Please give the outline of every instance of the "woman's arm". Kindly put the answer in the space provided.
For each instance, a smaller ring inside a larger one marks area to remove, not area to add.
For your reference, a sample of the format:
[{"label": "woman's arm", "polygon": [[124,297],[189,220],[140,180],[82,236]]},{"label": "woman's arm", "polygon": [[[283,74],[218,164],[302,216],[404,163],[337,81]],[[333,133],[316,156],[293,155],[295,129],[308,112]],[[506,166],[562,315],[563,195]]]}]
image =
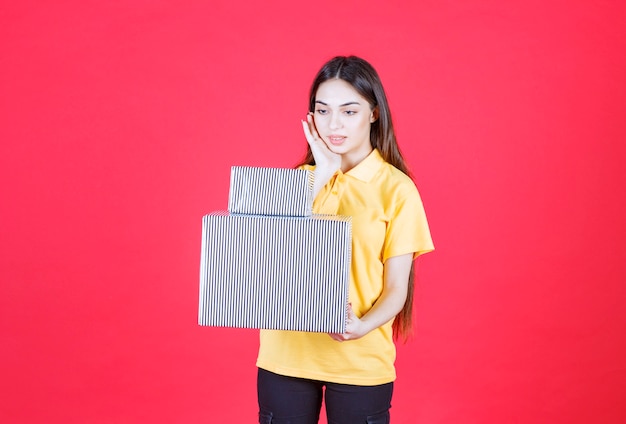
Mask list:
[{"label": "woman's arm", "polygon": [[413,259],[413,253],[392,257],[386,260],[384,264],[384,285],[382,293],[370,310],[359,319],[349,305],[348,312],[348,319],[345,333],[341,334],[334,333],[329,335],[335,340],[340,341],[357,339],[386,323],[396,316],[402,309],[406,300],[407,295],[409,275]]}]

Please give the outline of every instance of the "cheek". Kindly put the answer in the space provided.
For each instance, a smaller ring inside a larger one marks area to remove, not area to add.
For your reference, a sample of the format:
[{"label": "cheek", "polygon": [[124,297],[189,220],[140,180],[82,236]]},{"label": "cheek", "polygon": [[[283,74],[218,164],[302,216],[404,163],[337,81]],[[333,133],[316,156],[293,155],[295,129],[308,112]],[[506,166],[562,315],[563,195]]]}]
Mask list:
[{"label": "cheek", "polygon": [[367,118],[365,119],[361,119],[357,121],[359,122],[354,122],[353,129],[355,131],[360,133],[364,133],[369,132],[371,128],[371,124]]}]

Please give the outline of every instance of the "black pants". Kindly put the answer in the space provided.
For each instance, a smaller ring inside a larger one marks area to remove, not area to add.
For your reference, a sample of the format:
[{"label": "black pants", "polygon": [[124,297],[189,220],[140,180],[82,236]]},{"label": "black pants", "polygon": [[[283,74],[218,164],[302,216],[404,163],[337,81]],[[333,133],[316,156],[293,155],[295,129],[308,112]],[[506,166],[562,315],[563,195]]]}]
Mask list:
[{"label": "black pants", "polygon": [[279,375],[259,368],[257,383],[259,410],[259,424],[317,424],[319,419],[323,393],[325,387],[324,397],[328,424],[386,424],[390,423],[389,412],[393,389],[393,382],[376,386],[362,386],[331,383]]}]

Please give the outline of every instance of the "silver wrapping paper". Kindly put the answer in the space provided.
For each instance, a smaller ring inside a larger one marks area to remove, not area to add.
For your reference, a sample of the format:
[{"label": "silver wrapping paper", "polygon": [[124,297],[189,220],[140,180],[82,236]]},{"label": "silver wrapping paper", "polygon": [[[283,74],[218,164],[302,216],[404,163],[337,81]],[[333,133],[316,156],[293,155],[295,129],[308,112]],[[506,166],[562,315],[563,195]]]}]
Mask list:
[{"label": "silver wrapping paper", "polygon": [[311,216],[313,200],[313,172],[306,170],[232,166],[231,171],[228,211],[232,213],[259,215],[282,216]]},{"label": "silver wrapping paper", "polygon": [[349,273],[351,257],[351,219],[347,217],[316,215],[309,217],[276,217],[234,214],[223,211],[203,216],[200,279],[199,325],[215,326],[343,333],[345,329]]}]

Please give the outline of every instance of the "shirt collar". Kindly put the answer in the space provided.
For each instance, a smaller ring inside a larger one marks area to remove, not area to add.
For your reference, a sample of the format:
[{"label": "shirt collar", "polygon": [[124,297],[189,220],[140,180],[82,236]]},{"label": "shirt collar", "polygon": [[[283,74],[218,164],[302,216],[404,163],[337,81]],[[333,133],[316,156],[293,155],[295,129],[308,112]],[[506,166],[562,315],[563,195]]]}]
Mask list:
[{"label": "shirt collar", "polygon": [[355,178],[356,178],[366,183],[370,181],[378,171],[385,162],[377,149],[373,149],[371,153],[363,160],[357,165],[345,174]]}]

